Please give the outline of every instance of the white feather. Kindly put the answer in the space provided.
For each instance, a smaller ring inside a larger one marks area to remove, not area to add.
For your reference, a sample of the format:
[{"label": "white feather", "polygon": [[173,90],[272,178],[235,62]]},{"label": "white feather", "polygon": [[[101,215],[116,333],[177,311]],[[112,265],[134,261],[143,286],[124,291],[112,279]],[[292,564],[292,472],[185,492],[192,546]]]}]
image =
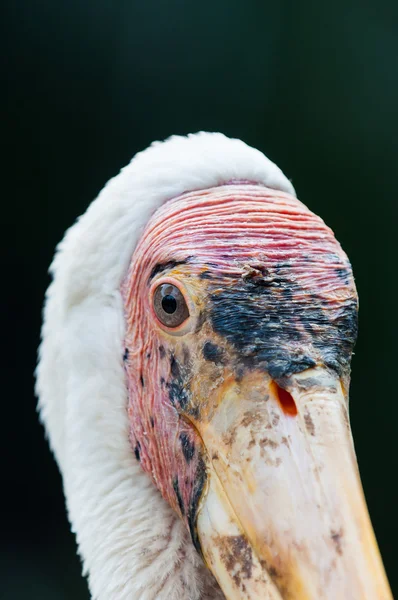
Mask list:
[{"label": "white feather", "polygon": [[162,498],[134,458],[129,441],[129,424],[126,410],[127,398],[122,360],[124,332],[123,310],[119,287],[140,234],[152,213],[164,202],[185,192],[216,186],[235,179],[256,182],[294,194],[293,187],[280,170],[260,152],[237,140],[226,138],[223,134],[202,132],[188,137],[173,137],[136,155],[129,165],[108,183],[83,216],[67,232],[57,251],[50,270],[54,280],[47,291],[36,385],[40,414],[62,474],[69,515],[93,598],[100,600],[194,600],[223,597],[197,555],[182,524]]}]

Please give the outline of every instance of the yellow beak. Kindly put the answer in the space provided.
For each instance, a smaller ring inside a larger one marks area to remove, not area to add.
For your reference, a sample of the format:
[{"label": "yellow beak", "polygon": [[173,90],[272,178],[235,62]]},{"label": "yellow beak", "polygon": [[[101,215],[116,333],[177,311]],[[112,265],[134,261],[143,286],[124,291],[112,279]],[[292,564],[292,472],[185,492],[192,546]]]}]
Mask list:
[{"label": "yellow beak", "polygon": [[347,402],[340,380],[322,368],[315,368],[291,377],[282,384],[288,393],[281,399],[279,387],[262,373],[256,371],[245,375],[239,382],[232,376],[212,403],[214,408],[206,421],[197,425],[211,462],[208,488],[199,511],[197,526],[204,557],[228,600],[393,600],[385,574],[362,491],[347,412]]}]

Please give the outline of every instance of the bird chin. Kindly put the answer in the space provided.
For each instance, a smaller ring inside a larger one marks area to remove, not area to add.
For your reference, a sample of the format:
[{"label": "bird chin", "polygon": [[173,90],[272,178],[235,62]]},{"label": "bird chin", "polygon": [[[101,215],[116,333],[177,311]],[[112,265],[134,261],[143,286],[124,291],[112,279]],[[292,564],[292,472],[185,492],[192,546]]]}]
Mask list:
[{"label": "bird chin", "polygon": [[324,369],[315,368],[293,376],[284,382],[284,390],[260,373],[253,372],[227,385],[210,419],[198,427],[209,457],[208,485],[198,513],[197,528],[204,559],[216,578],[227,599],[274,600],[278,599],[335,600],[392,600],[363,495],[349,424],[346,396],[340,380]]}]

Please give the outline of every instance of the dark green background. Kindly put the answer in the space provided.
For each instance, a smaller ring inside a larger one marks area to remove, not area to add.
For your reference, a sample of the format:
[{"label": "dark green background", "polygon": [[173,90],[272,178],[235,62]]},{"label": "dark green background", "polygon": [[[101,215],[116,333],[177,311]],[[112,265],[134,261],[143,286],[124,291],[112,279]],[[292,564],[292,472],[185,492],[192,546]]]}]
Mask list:
[{"label": "dark green background", "polygon": [[203,129],[219,130],[258,146],[291,177],[300,197],[332,227],[352,261],[360,295],[360,336],[354,360],[351,405],[352,426],[369,508],[393,589],[398,590],[397,549],[397,362],[397,215],[396,173],[398,154],[398,3],[394,0],[281,1],[231,0],[192,2],[185,0],[133,0],[123,2],[96,0],[8,0],[2,8],[3,76],[6,86],[1,97],[4,132],[1,138],[6,165],[2,189],[3,242],[2,263],[2,309],[3,325],[1,438],[2,450],[0,599],[86,599],[88,595],[65,514],[61,481],[36,418],[32,375],[39,335],[41,305],[48,278],[46,272],[55,246],[67,228],[96,195],[106,181],[152,140]]}]

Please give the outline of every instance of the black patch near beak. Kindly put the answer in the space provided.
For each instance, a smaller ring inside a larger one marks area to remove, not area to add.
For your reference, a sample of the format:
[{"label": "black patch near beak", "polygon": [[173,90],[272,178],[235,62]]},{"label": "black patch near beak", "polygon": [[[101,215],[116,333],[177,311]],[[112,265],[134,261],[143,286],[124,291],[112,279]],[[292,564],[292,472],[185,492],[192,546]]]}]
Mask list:
[{"label": "black patch near beak", "polygon": [[238,352],[245,366],[264,369],[274,378],[286,377],[313,367],[317,364],[322,364],[341,374],[348,371],[352,352],[357,336],[357,299],[355,294],[336,305],[305,289],[292,279],[275,274],[275,278],[268,274],[267,285],[255,285],[250,279],[244,278],[237,279],[232,286],[230,279],[224,286],[212,284],[210,315],[214,331],[225,338]]}]

